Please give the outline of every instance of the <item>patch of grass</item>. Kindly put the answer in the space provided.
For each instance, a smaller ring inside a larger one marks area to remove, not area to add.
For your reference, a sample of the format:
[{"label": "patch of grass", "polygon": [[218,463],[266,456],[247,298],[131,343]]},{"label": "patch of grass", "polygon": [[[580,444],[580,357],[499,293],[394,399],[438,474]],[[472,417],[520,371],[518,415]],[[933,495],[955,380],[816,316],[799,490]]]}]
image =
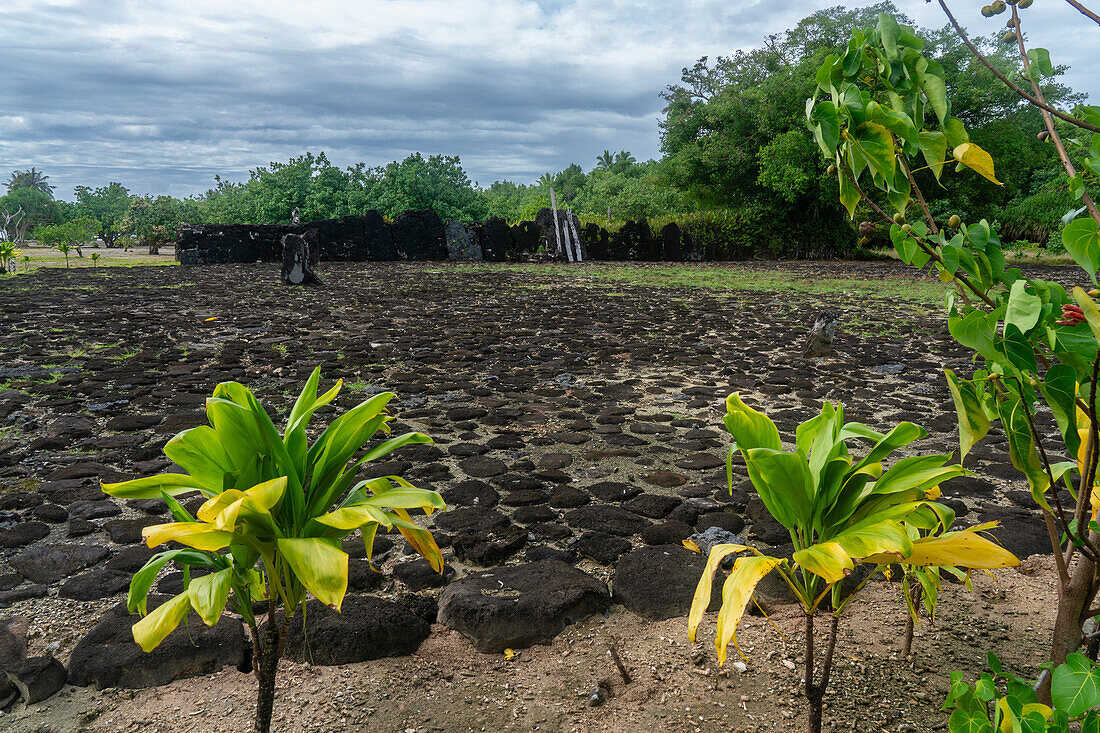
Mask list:
[{"label": "patch of grass", "polygon": [[279,343],[275,344],[272,344],[272,349],[278,353],[285,356],[289,352],[289,347],[284,344]]},{"label": "patch of grass", "polygon": [[[808,277],[786,272],[761,271],[729,265],[660,264],[640,266],[633,264],[601,263],[581,266],[556,264],[535,265],[531,264],[506,265],[493,263],[475,265],[461,265],[454,268],[455,272],[474,273],[489,268],[547,276],[572,281],[579,285],[599,285],[621,283],[649,287],[696,289],[719,291],[791,292],[812,295],[847,295],[859,298],[871,298],[924,305],[942,304],[947,286],[940,283],[901,277],[868,278]],[[622,296],[621,291],[603,293],[611,297]]]},{"label": "patch of grass", "polygon": [[347,388],[353,392],[360,393],[373,385],[369,382],[365,382],[362,378],[358,378],[355,382],[346,383]]},{"label": "patch of grass", "polygon": [[19,439],[20,432],[18,428],[14,426],[0,426],[0,442],[9,441],[18,441]]}]

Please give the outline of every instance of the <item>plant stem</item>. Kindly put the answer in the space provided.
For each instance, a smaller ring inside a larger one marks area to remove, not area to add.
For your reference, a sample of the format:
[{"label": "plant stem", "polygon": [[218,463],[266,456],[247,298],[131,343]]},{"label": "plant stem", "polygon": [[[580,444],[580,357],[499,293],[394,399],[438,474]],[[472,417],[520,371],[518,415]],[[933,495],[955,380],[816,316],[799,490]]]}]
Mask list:
[{"label": "plant stem", "polygon": [[808,613],[805,617],[806,648],[805,655],[805,692],[808,702],[808,733],[820,733],[822,726],[823,701],[830,677],[833,658],[838,631],[839,616],[835,614],[831,616],[829,632],[825,657],[822,666],[820,682],[814,683],[814,615]]},{"label": "plant stem", "polygon": [[[1014,30],[1024,70],[1029,79],[1036,98],[1039,102],[1040,109],[1050,140],[1054,143],[1060,159],[1067,174],[1070,178],[1077,178],[1077,173],[1051,117],[1051,113],[1038,82],[1033,78],[1030,72],[1030,62],[1024,45],[1017,5],[1011,5],[1012,15],[1015,25]],[[1100,211],[1087,191],[1082,191],[1081,199],[1093,219],[1100,225]],[[1100,132],[1100,128],[1094,128],[1093,132]]]},{"label": "plant stem", "polygon": [[1067,3],[1076,9],[1081,13],[1100,25],[1100,17],[1095,13],[1076,0],[1066,0]]},{"label": "plant stem", "polygon": [[950,23],[959,37],[979,62],[994,74],[997,78],[1014,92],[1040,109],[1082,128],[1095,132],[1100,132],[1100,128],[1066,114],[1050,106],[1046,102],[1031,95],[1010,80],[992,64],[970,40],[946,4],[945,0],[938,0]]}]

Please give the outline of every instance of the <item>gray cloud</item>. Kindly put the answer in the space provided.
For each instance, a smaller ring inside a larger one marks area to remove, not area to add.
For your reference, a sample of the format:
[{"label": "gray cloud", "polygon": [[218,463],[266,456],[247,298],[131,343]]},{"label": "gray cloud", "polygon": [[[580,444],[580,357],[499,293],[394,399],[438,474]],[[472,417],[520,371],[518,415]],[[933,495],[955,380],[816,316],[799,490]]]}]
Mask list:
[{"label": "gray cloud", "polygon": [[[336,164],[382,164],[414,151],[460,155],[470,176],[484,185],[503,177],[525,182],[575,161],[589,167],[602,149],[629,149],[640,159],[658,156],[657,120],[663,103],[657,94],[697,58],[758,44],[765,34],[784,29],[827,2],[692,0],[669,2],[487,0],[319,0],[306,4],[281,0],[193,0],[185,5],[164,0],[8,0],[0,10],[0,173],[33,165],[48,172],[62,197],[70,197],[73,186],[119,180],[135,191],[185,195],[206,190],[217,172],[230,179],[246,178],[248,168],[323,149]],[[1060,62],[1073,66],[1067,81],[1096,98],[1100,95],[1100,77],[1088,57],[1089,39],[1099,37],[1070,7],[1044,5],[1032,31]],[[899,7],[924,26],[943,25],[938,9],[919,0],[898,0]],[[966,18],[976,33],[991,33],[999,22]]]}]

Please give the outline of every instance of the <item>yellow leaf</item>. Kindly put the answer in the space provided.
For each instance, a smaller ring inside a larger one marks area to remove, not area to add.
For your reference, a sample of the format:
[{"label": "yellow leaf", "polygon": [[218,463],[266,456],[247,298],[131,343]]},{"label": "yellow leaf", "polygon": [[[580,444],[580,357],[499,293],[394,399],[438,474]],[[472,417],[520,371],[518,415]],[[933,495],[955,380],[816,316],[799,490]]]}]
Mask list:
[{"label": "yellow leaf", "polygon": [[1020,562],[1011,552],[970,530],[949,533],[936,537],[926,537],[913,541],[913,552],[907,557],[900,560],[893,556],[875,556],[867,559],[873,562],[898,562],[902,564],[918,566],[952,566],[976,569],[990,569],[1019,566]]},{"label": "yellow leaf", "polygon": [[506,648],[504,651],[504,656],[506,660],[512,660],[518,654],[514,650],[510,648]]},{"label": "yellow leaf", "polygon": [[228,546],[233,538],[232,533],[212,529],[212,525],[202,522],[175,522],[150,526],[143,529],[142,534],[150,548],[173,540],[190,547],[201,550],[210,551],[215,551]]},{"label": "yellow leaf", "polygon": [[695,542],[689,539],[682,540],[682,545],[687,549],[694,552],[702,554],[702,551]]},{"label": "yellow leaf", "polygon": [[737,645],[736,629],[745,612],[745,608],[757,584],[782,561],[778,558],[756,556],[738,559],[723,587],[723,603],[718,615],[716,639],[716,648],[720,666],[725,664],[728,644],[732,641],[739,654],[744,658]]},{"label": "yellow leaf", "polygon": [[185,591],[159,606],[132,627],[132,636],[144,652],[150,652],[170,633],[182,622],[191,608],[188,593]]},{"label": "yellow leaf", "polygon": [[713,578],[723,558],[731,554],[747,550],[756,551],[744,545],[732,544],[723,544],[713,547],[704,570],[697,585],[690,610],[688,620],[690,641],[694,644],[698,626],[711,601]]},{"label": "yellow leaf", "polygon": [[215,626],[221,618],[225,607],[230,589],[230,575],[232,571],[228,568],[218,572],[192,579],[187,589],[190,604],[196,611],[207,626]]},{"label": "yellow leaf", "polygon": [[302,585],[324,604],[339,612],[347,588],[348,572],[348,555],[339,548],[339,542],[317,538],[283,538],[276,540],[278,549]]},{"label": "yellow leaf", "polygon": [[998,185],[1004,185],[995,178],[993,158],[976,144],[967,142],[954,148],[953,155],[956,160],[985,178]]},{"label": "yellow leaf", "polygon": [[217,317],[210,317],[205,319],[204,318],[204,322],[208,322],[212,321],[217,320]]},{"label": "yellow leaf", "polygon": [[842,546],[834,542],[827,542],[817,544],[794,553],[793,558],[798,565],[811,572],[823,578],[827,583],[832,584],[841,580],[853,570],[854,566],[852,559]]}]

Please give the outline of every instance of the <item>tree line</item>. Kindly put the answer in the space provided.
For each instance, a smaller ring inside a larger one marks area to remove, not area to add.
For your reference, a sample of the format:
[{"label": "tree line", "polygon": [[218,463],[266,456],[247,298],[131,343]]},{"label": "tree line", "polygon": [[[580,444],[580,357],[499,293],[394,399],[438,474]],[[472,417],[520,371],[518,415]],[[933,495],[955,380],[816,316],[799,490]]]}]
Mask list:
[{"label": "tree line", "polygon": [[[47,176],[34,168],[12,173],[0,203],[0,221],[22,211],[21,226],[35,236],[100,239],[108,248],[137,240],[155,247],[172,239],[180,223],[288,223],[297,208],[302,221],[360,214],[373,208],[392,218],[409,209],[434,209],[440,216],[470,222],[496,216],[512,221],[529,220],[552,199],[584,219],[602,221],[672,217],[719,210],[742,215],[738,220],[792,224],[810,219],[837,226],[856,226],[847,220],[804,119],[805,103],[816,85],[815,72],[827,54],[844,51],[851,27],[873,26],[879,13],[890,13],[911,24],[889,1],[858,9],[832,8],[816,12],[784,32],[768,36],[760,47],[710,59],[705,57],[683,70],[680,81],[661,92],[666,104],[660,124],[661,160],[638,161],[627,151],[604,151],[588,170],[576,163],[527,184],[500,180],[482,188],[470,180],[457,156],[413,154],[383,166],[336,167],[322,151],[255,168],[244,181],[232,182],[216,176],[214,186],[203,194],[181,199],[162,195],[134,195],[118,182],[99,187],[77,186],[73,202],[56,200]],[[1073,205],[1052,146],[1038,137],[1043,125],[1039,113],[1016,96],[975,60],[950,29],[916,29],[929,53],[943,67],[948,91],[973,140],[997,159],[1013,159],[1000,187],[975,177],[955,177],[939,185],[926,170],[916,174],[937,217],[962,209],[998,223],[1008,238],[1044,243],[1060,226],[1060,216]],[[975,41],[1002,74],[1021,76],[1020,60],[996,35]],[[1058,80],[1064,66],[1042,88],[1048,100],[1065,106],[1082,98]],[[18,227],[8,224],[8,239],[18,234]]]}]

